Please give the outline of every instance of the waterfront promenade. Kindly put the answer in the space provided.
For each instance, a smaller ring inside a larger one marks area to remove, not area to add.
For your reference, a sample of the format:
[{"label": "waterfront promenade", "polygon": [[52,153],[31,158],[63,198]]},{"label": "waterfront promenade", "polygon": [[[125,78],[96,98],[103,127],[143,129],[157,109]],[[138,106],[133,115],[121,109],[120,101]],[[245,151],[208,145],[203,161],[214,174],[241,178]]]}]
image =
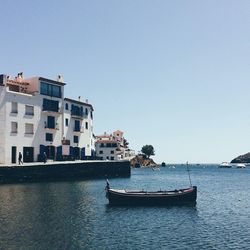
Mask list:
[{"label": "waterfront promenade", "polygon": [[121,177],[129,177],[131,173],[130,165],[130,161],[98,161],[73,161],[51,162],[49,161],[46,163],[37,162],[33,163],[26,163],[19,165],[18,164],[12,165],[0,165],[0,183],[8,183],[29,182],[52,181],[77,180],[94,178]]}]

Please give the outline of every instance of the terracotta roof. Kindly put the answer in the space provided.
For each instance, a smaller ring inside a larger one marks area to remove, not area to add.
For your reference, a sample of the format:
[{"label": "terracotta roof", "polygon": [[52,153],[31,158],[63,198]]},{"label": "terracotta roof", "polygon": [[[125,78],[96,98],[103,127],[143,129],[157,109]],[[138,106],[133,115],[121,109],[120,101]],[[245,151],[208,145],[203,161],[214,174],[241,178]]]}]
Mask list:
[{"label": "terracotta roof", "polygon": [[109,136],[111,135],[96,135],[96,137],[101,138],[111,137]]},{"label": "terracotta roof", "polygon": [[117,143],[117,141],[113,140],[97,140],[96,143]]}]

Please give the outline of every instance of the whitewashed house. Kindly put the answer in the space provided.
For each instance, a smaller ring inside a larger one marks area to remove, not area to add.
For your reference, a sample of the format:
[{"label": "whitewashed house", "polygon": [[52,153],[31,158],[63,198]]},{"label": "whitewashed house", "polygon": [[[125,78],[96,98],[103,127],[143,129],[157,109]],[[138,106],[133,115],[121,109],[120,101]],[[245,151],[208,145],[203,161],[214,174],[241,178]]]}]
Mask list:
[{"label": "whitewashed house", "polygon": [[129,160],[133,157],[135,156],[135,152],[128,147],[128,143],[126,139],[125,139],[123,135],[124,134],[122,131],[118,130],[116,131],[115,131],[111,134],[104,133],[104,135],[102,135],[96,136],[96,140],[95,144],[96,148],[96,156],[101,159],[104,160]]},{"label": "whitewashed house", "polygon": [[[81,102],[78,105],[88,109],[88,114],[82,121],[89,123],[89,130],[82,133],[75,134],[66,124],[66,118],[70,121],[74,119],[71,110],[65,110],[65,102],[68,102],[64,95],[64,88],[65,84],[60,76],[55,80],[48,79],[43,77],[36,77],[25,79],[21,73],[13,79],[5,75],[0,75],[0,163],[6,164],[17,163],[19,151],[21,152],[24,162],[42,161],[44,157],[45,152],[48,159],[56,160],[69,159],[84,159],[92,156],[94,152],[92,129],[93,128],[92,119],[93,106],[89,104]],[[68,150],[63,150],[64,144],[67,144]],[[78,143],[75,143],[77,139],[73,136],[78,136]]]}]

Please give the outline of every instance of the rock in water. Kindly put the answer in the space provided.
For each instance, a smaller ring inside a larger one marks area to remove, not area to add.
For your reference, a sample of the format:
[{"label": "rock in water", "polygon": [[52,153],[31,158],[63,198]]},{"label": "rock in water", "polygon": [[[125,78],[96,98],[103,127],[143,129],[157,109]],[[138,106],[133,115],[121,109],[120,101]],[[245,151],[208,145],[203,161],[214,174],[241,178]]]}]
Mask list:
[{"label": "rock in water", "polygon": [[133,167],[138,167],[138,165],[142,166],[143,167],[154,167],[158,165],[150,158],[146,158],[145,156],[141,155],[136,155],[135,157],[130,160],[130,165]]}]

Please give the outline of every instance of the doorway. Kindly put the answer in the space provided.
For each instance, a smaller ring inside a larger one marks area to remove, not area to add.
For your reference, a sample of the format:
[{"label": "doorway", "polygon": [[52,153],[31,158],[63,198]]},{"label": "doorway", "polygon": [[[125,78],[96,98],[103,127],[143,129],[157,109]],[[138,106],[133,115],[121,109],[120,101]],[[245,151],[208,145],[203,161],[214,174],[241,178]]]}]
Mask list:
[{"label": "doorway", "polygon": [[23,162],[33,162],[34,160],[34,148],[32,147],[23,147]]},{"label": "doorway", "polygon": [[16,146],[12,146],[11,155],[12,160],[12,164],[15,164],[16,162],[17,156],[16,158],[17,154],[16,156],[17,152],[16,154],[17,150],[17,147]]},{"label": "doorway", "polygon": [[81,159],[80,158],[80,148],[78,147],[74,147],[74,158],[77,160]]},{"label": "doorway", "polygon": [[51,146],[47,146],[47,151],[46,149],[47,153],[47,158],[53,160],[55,159],[55,146],[49,145]]}]

